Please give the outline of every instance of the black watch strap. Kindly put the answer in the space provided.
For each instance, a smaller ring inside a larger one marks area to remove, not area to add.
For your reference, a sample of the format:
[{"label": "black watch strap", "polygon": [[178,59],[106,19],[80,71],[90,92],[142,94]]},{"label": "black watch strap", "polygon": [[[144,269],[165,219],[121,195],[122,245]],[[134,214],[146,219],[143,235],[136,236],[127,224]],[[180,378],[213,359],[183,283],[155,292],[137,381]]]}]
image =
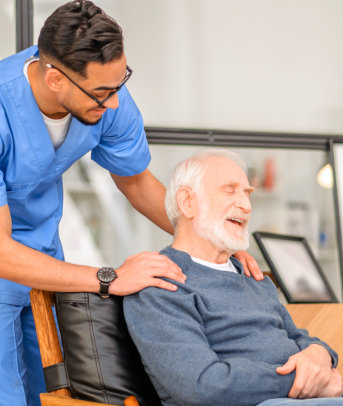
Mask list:
[{"label": "black watch strap", "polygon": [[109,289],[110,283],[108,283],[100,282],[100,288],[98,294],[103,298],[108,298],[109,296]]}]

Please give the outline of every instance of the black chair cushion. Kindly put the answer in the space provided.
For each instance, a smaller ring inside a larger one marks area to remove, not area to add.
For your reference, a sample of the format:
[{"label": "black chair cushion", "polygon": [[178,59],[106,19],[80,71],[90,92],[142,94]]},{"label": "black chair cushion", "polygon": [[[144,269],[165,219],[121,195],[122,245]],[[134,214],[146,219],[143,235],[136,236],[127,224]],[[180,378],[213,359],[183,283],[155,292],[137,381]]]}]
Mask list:
[{"label": "black chair cushion", "polygon": [[138,353],[128,332],[124,318],[121,297],[113,296],[107,299],[102,299],[98,294],[88,293],[56,293],[56,309],[63,347],[66,372],[70,390],[75,398],[102,403],[123,405],[123,400],[129,396],[135,396],[141,406],[161,406],[161,403],[145,371]]}]

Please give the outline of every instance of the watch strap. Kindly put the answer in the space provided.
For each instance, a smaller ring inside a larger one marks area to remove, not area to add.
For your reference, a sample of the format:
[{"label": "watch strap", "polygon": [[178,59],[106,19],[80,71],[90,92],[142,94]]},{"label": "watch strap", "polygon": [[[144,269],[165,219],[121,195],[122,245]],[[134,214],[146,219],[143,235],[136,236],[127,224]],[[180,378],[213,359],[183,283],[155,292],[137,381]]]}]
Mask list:
[{"label": "watch strap", "polygon": [[99,292],[98,292],[102,299],[103,298],[108,298],[109,296],[109,290],[110,282],[105,283],[100,281],[100,287]]}]

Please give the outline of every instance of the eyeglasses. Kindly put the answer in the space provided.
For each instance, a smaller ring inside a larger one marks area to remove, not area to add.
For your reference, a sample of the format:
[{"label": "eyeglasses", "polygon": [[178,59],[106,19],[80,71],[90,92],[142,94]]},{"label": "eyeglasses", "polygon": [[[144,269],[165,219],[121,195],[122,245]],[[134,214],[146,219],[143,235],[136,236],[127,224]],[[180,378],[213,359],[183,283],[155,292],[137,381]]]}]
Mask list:
[{"label": "eyeglasses", "polygon": [[84,93],[94,101],[97,103],[99,108],[100,108],[104,107],[104,103],[118,92],[131,76],[132,75],[132,71],[130,67],[126,65],[126,69],[127,73],[124,79],[119,86],[109,93],[109,94],[104,100],[100,100],[96,98],[96,97],[89,93],[79,85],[73,80],[64,72],[59,68],[54,65],[50,64],[45,65],[49,68],[53,68],[57,70],[61,73],[71,82]]}]

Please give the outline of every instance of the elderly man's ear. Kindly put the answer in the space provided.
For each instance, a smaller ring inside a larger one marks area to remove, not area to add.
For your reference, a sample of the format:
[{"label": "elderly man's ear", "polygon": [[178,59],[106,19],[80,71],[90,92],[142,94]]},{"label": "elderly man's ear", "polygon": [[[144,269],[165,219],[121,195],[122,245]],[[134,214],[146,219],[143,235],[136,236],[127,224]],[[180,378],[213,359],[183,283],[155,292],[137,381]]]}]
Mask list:
[{"label": "elderly man's ear", "polygon": [[191,219],[194,217],[198,210],[198,201],[196,193],[194,193],[190,187],[184,186],[177,191],[176,197],[179,209],[185,218]]}]

